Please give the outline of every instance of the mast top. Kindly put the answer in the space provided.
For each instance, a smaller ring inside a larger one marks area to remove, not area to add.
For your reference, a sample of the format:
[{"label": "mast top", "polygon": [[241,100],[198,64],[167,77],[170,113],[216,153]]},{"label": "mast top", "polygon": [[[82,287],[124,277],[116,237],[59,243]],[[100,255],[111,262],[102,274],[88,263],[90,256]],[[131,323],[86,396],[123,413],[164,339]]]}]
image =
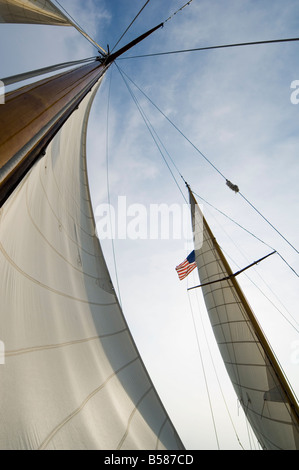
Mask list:
[{"label": "mast top", "polygon": [[123,54],[143,40],[154,32],[158,29],[164,26],[164,23],[162,23],[144,33],[126,45],[115,52],[110,54],[108,48],[108,52],[101,61],[102,60],[104,65],[108,66],[109,65],[115,60]]}]

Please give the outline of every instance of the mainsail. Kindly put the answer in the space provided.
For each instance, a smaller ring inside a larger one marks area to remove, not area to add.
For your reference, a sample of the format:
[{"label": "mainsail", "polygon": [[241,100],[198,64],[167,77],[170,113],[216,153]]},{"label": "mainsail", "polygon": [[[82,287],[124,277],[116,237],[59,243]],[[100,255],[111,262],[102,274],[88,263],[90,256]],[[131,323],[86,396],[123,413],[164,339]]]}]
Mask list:
[{"label": "mainsail", "polygon": [[298,404],[285,378],[243,293],[227,262],[190,189],[189,189],[195,248],[195,256],[204,299],[214,333],[229,376],[246,416],[263,448],[275,450],[282,449],[294,450],[299,449],[299,415]]},{"label": "mainsail", "polygon": [[[183,445],[157,393],[138,352],[121,309],[111,281],[96,233],[89,191],[86,164],[86,139],[88,119],[92,103],[106,68],[96,61],[77,69],[39,82],[7,95],[5,108],[1,114],[1,157],[0,188],[2,195],[0,213],[0,294],[1,354],[0,385],[0,449],[184,449]],[[51,24],[64,20],[49,1],[0,1],[0,13],[5,21],[44,22]]]},{"label": "mainsail", "polygon": [[88,116],[95,90],[88,95],[51,142],[44,157],[35,164],[0,210],[0,254],[1,338],[5,346],[5,363],[0,370],[0,449],[148,449],[163,448],[174,449],[183,447],[148,375],[134,343],[115,294],[96,234],[87,180],[85,147]]},{"label": "mainsail", "polygon": [[64,14],[49,0],[0,0],[0,23],[22,23],[39,24],[56,25],[71,26],[72,24]]}]

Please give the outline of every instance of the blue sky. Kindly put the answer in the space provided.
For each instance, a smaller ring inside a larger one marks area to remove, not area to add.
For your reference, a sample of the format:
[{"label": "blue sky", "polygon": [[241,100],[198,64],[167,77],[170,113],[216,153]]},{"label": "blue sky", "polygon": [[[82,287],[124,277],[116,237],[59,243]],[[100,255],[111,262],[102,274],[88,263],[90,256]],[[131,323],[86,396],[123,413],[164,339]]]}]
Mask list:
[{"label": "blue sky", "polygon": [[[291,103],[291,82],[299,79],[298,42],[293,42],[135,59],[119,60],[118,64],[211,162],[229,179],[240,187],[241,191],[294,246],[298,247],[299,106]],[[204,326],[228,402],[244,447],[249,448],[245,422],[215,346],[202,300],[198,291],[188,298],[186,287],[198,283],[196,276],[180,283],[174,269],[184,258],[189,248],[183,240],[115,240],[114,244],[123,310],[141,354],[165,406],[187,448],[192,449],[217,448],[192,317],[193,312],[203,360],[211,386],[210,390],[221,448],[240,448],[226,412],[212,368],[203,330]],[[126,196],[128,204],[183,204],[184,200],[144,123],[117,69],[112,66],[94,102],[88,137],[88,163],[94,209],[107,201],[106,167],[107,107],[111,73],[108,134],[109,186],[112,204],[116,205],[118,196]],[[127,56],[222,44],[294,37],[298,37],[299,5],[296,0],[225,0],[195,0]],[[299,272],[298,254],[238,195],[229,190],[221,176],[157,111],[136,88],[136,96],[179,170],[195,192],[272,246]],[[299,336],[288,320],[298,328],[298,279],[278,256],[274,255],[247,273],[272,302],[262,295],[244,274],[239,280],[298,395]],[[97,52],[78,32],[70,28],[12,25],[0,25],[1,48],[0,59],[2,77],[55,63],[92,56]],[[144,3],[136,0],[60,0],[61,4],[102,47],[112,48]],[[217,238],[235,269],[246,265],[272,250],[240,229],[204,203],[204,212]],[[118,47],[163,21],[186,2],[176,0],[151,0]],[[105,241],[102,246],[116,285],[111,241]],[[182,191],[186,194],[183,182],[171,165]]]}]

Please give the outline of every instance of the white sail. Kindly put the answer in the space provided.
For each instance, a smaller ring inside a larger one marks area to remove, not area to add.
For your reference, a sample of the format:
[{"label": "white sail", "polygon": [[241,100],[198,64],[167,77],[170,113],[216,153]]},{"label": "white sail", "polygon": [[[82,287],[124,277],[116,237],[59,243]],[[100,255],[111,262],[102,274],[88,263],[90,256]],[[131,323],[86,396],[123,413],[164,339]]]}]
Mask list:
[{"label": "white sail", "polygon": [[261,341],[260,329],[243,294],[235,277],[217,282],[212,281],[220,280],[232,274],[227,262],[199,208],[191,192],[190,198],[195,246],[195,257],[201,284],[211,283],[202,287],[203,295],[214,333],[229,376],[246,416],[263,448],[268,449],[299,449],[298,405],[290,390],[290,396],[286,396],[286,390],[283,386],[284,379],[280,380],[273,366],[272,355],[271,351],[267,351]]},{"label": "white sail", "polygon": [[95,226],[90,200],[86,167],[86,141],[87,121],[94,92],[86,96],[78,109],[72,115],[47,148],[46,155],[35,164],[2,207],[0,213],[0,305],[1,344],[5,352],[4,364],[0,364],[0,449],[175,449],[183,447],[149,377],[131,336],[112,285],[95,231]]},{"label": "white sail", "polygon": [[71,26],[71,24],[66,16],[49,0],[0,0],[0,23],[20,23],[41,24],[56,25]]}]

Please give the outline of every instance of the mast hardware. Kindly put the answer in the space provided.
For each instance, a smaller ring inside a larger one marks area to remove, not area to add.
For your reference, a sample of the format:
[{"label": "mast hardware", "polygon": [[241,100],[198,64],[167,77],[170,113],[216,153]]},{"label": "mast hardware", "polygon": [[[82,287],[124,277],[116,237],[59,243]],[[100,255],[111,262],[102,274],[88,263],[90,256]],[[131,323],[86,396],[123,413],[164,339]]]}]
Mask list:
[{"label": "mast hardware", "polygon": [[234,184],[230,181],[227,179],[226,180],[226,185],[232,190],[236,193],[239,192],[239,187],[235,184]]},{"label": "mast hardware", "polygon": [[113,53],[106,55],[105,58],[104,62],[103,62],[106,66],[110,64],[120,56],[150,35],[158,29],[162,27],[163,27],[164,23],[161,23],[155,27],[138,37],[117,51]]},{"label": "mast hardware", "polygon": [[212,281],[188,288],[187,290],[191,290],[196,288],[205,286],[219,282],[228,280],[238,275],[251,267],[257,264],[261,261],[276,253],[275,249],[274,251],[256,261],[250,264],[244,268],[230,275],[223,277],[223,278]]}]

